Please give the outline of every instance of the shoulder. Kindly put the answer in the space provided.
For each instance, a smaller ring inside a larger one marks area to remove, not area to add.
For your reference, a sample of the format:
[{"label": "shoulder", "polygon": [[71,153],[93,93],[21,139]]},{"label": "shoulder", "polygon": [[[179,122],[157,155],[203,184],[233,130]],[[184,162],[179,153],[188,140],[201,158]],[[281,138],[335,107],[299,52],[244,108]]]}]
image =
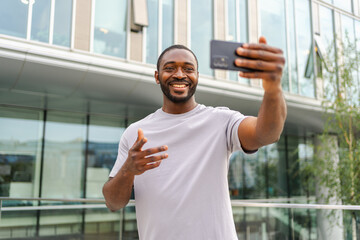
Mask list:
[{"label": "shoulder", "polygon": [[224,117],[229,117],[233,115],[239,115],[237,114],[243,115],[240,112],[232,110],[227,107],[223,106],[214,107],[210,106],[205,106],[203,105],[202,109],[205,113],[213,115],[219,117],[223,116]]}]

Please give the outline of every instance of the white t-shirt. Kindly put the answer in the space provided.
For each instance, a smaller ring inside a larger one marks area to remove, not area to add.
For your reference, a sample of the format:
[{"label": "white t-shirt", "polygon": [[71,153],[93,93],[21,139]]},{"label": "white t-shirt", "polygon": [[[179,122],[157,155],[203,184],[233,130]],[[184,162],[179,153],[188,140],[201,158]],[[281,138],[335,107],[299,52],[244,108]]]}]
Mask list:
[{"label": "white t-shirt", "polygon": [[246,117],[238,112],[223,108],[207,107],[199,104],[192,110],[183,114],[169,114],[160,109],[141,120],[130,125],[123,134],[119,146],[118,156],[109,177],[114,177],[121,167],[128,156],[128,151],[133,145],[137,138],[137,131],[140,127],[148,140],[143,149],[167,145],[168,158],[163,160],[160,166],[135,177],[134,184],[136,212],[140,240],[233,240],[237,239],[233,218],[228,188],[227,175],[230,155],[234,151],[241,149],[237,131],[239,124]]}]

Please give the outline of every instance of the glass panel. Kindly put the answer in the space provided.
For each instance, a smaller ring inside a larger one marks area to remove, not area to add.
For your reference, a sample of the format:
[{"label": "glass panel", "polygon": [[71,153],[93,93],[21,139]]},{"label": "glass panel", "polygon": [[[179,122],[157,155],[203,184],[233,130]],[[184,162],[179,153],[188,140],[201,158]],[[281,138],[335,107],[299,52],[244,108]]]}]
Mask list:
[{"label": "glass panel", "polygon": [[56,0],[55,3],[54,23],[53,44],[68,47],[70,47],[71,38],[72,16],[72,0]]},{"label": "glass panel", "polygon": [[[355,40],[355,21],[351,18],[343,15],[341,16],[342,28],[342,41],[345,46],[344,48],[350,50],[350,48],[355,47],[356,45]],[[349,100],[358,105],[359,103],[359,97],[358,99],[359,93],[357,92],[358,88],[357,83],[358,76],[358,72],[354,67],[351,69],[347,69],[352,71],[351,76],[354,81],[353,80],[354,85],[350,88],[346,90],[347,94]],[[352,53],[346,52],[344,54],[344,61],[345,63],[350,61],[350,59],[354,59],[356,56],[355,49],[352,50],[355,50],[350,52]]]},{"label": "glass panel", "polygon": [[41,144],[43,124],[42,119],[42,113],[38,111],[22,110],[7,108],[0,108],[0,196],[13,197],[37,197],[39,189],[38,188],[39,180],[38,175],[40,167],[41,155]]},{"label": "glass panel", "polygon": [[149,63],[156,64],[158,55],[158,0],[148,0],[147,2],[148,6],[148,10],[149,26],[147,27],[146,36],[147,34],[146,43],[147,44],[146,51],[146,62]]},{"label": "glass panel", "polygon": [[210,50],[210,41],[213,37],[213,1],[205,0],[192,0],[191,3],[191,48],[196,55],[198,59],[199,63],[199,73],[207,75],[213,75],[213,70],[210,69]]},{"label": "glass panel", "polygon": [[[248,36],[247,31],[248,33],[247,24],[248,24],[247,17],[247,0],[228,0],[228,40],[232,41],[243,42],[248,42]],[[229,71],[229,79],[232,80],[241,82],[249,85],[249,79],[238,77],[238,72]],[[239,19],[239,24],[238,22]]]},{"label": "glass panel", "polygon": [[[320,23],[320,31],[321,43],[324,47],[325,53],[321,53],[326,58],[333,56],[334,57],[335,50],[334,37],[333,11],[325,7],[320,6],[319,11],[320,17],[319,15]],[[324,91],[328,91],[327,96],[334,96],[333,94],[333,90],[330,90],[329,82],[328,78],[323,78],[324,80]],[[336,61],[330,61],[333,63],[331,67],[331,69],[335,67],[336,63]],[[323,69],[319,69],[323,71],[325,70]]]},{"label": "glass panel", "polygon": [[36,40],[42,42],[48,42],[49,40],[50,15],[51,5],[51,1],[49,0],[38,0],[33,4],[32,17],[31,36],[31,40]]},{"label": "glass panel", "polygon": [[340,8],[349,12],[352,12],[352,0],[334,0],[334,4],[335,6]]},{"label": "glass panel", "polygon": [[[356,40],[356,44],[357,52],[360,52],[360,21],[355,21],[355,28]],[[360,104],[360,70],[358,70],[357,75],[357,89],[358,107]],[[359,62],[357,68],[360,69]]]},{"label": "glass panel", "polygon": [[162,50],[172,45],[173,45],[174,39],[174,4],[173,0],[162,0],[162,27]]},{"label": "glass panel", "polygon": [[118,151],[118,146],[120,138],[125,129],[124,120],[101,117],[94,116],[90,118],[88,150],[87,181],[86,179],[86,198],[103,198],[102,192],[102,188],[107,179],[116,159]]},{"label": "glass panel", "polygon": [[28,7],[29,1],[24,1],[4,0],[0,0],[0,34],[3,34],[22,38],[26,38],[27,26],[28,11]]},{"label": "glass panel", "polygon": [[[39,191],[39,174],[41,158],[41,144],[43,125],[43,116],[42,112],[23,109],[4,108],[0,106],[0,197],[12,197],[23,198],[38,197]],[[2,201],[1,217],[0,224],[0,238],[23,237],[34,237],[36,232],[36,211],[3,212],[3,207],[26,206],[30,206],[37,203],[22,200]]]},{"label": "glass panel", "polygon": [[42,197],[53,198],[78,198],[83,197],[82,186],[84,172],[83,168],[84,164],[84,157],[86,133],[86,120],[85,116],[81,115],[53,112],[49,112],[47,118],[45,138],[44,163],[42,193]]},{"label": "glass panel", "polygon": [[[288,8],[289,26],[289,30],[288,28],[290,40],[288,46],[289,44],[291,71],[290,73],[291,77],[291,92],[299,95],[298,78],[297,60],[296,51],[296,35],[295,28],[296,30],[295,21],[295,15],[294,0],[286,0],[288,3]],[[289,69],[284,69],[284,74],[287,74],[288,70]]]},{"label": "glass panel", "polygon": [[95,5],[94,35],[93,52],[99,53],[118,57],[125,58],[126,50],[126,39],[127,17],[127,1],[109,0],[96,0]]},{"label": "glass panel", "polygon": [[[285,5],[284,0],[259,0],[259,4],[261,17],[261,34],[266,37],[268,44],[279,48],[283,50],[285,58],[287,58],[286,38]],[[287,67],[287,62],[284,68],[284,72],[282,80],[282,86],[285,91],[289,90],[288,78]],[[276,29],[277,34],[274,34],[274,29]]]},{"label": "glass panel", "polygon": [[300,94],[304,96],[311,97],[315,97],[314,78],[314,63],[312,49],[312,43],[310,5],[309,1],[299,0],[295,0],[297,31],[298,58],[299,81],[300,87]]}]

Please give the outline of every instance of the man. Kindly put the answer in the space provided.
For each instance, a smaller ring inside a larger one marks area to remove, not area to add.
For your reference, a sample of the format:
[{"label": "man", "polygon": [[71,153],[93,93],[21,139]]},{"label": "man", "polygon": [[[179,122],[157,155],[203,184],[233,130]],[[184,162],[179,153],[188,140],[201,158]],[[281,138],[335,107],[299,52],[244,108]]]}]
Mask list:
[{"label": "man", "polygon": [[285,61],[281,50],[267,45],[265,38],[261,37],[258,44],[246,44],[236,50],[238,55],[250,58],[246,59],[240,58],[235,61],[236,66],[256,69],[249,73],[240,72],[240,76],[247,78],[262,78],[264,91],[263,101],[257,117],[246,117],[238,112],[223,108],[212,108],[196,103],[194,95],[199,78],[197,58],[190,49],[180,45],[173,46],[165,50],[159,57],[155,79],[163,91],[163,107],[154,113],[128,127],[120,140],[118,156],[109,180],[103,187],[103,192],[108,208],[114,211],[127,205],[134,185],[137,219],[140,239],[151,240],[160,240],[189,239],[200,240],[204,239],[231,240],[237,239],[233,220],[227,180],[228,162],[232,152],[239,150],[249,153],[254,152],[260,147],[277,141],[282,131],[286,115],[286,107],[281,88],[282,71]]}]

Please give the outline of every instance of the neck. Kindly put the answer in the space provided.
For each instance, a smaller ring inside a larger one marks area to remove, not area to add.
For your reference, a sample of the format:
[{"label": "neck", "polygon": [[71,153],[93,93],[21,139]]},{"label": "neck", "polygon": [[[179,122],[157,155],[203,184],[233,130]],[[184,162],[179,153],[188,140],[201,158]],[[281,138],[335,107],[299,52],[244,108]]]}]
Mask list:
[{"label": "neck", "polygon": [[180,114],[188,112],[194,109],[197,105],[197,104],[194,97],[190,98],[187,102],[181,103],[175,103],[171,101],[164,96],[164,100],[162,108],[163,111],[167,113],[174,114]]}]

